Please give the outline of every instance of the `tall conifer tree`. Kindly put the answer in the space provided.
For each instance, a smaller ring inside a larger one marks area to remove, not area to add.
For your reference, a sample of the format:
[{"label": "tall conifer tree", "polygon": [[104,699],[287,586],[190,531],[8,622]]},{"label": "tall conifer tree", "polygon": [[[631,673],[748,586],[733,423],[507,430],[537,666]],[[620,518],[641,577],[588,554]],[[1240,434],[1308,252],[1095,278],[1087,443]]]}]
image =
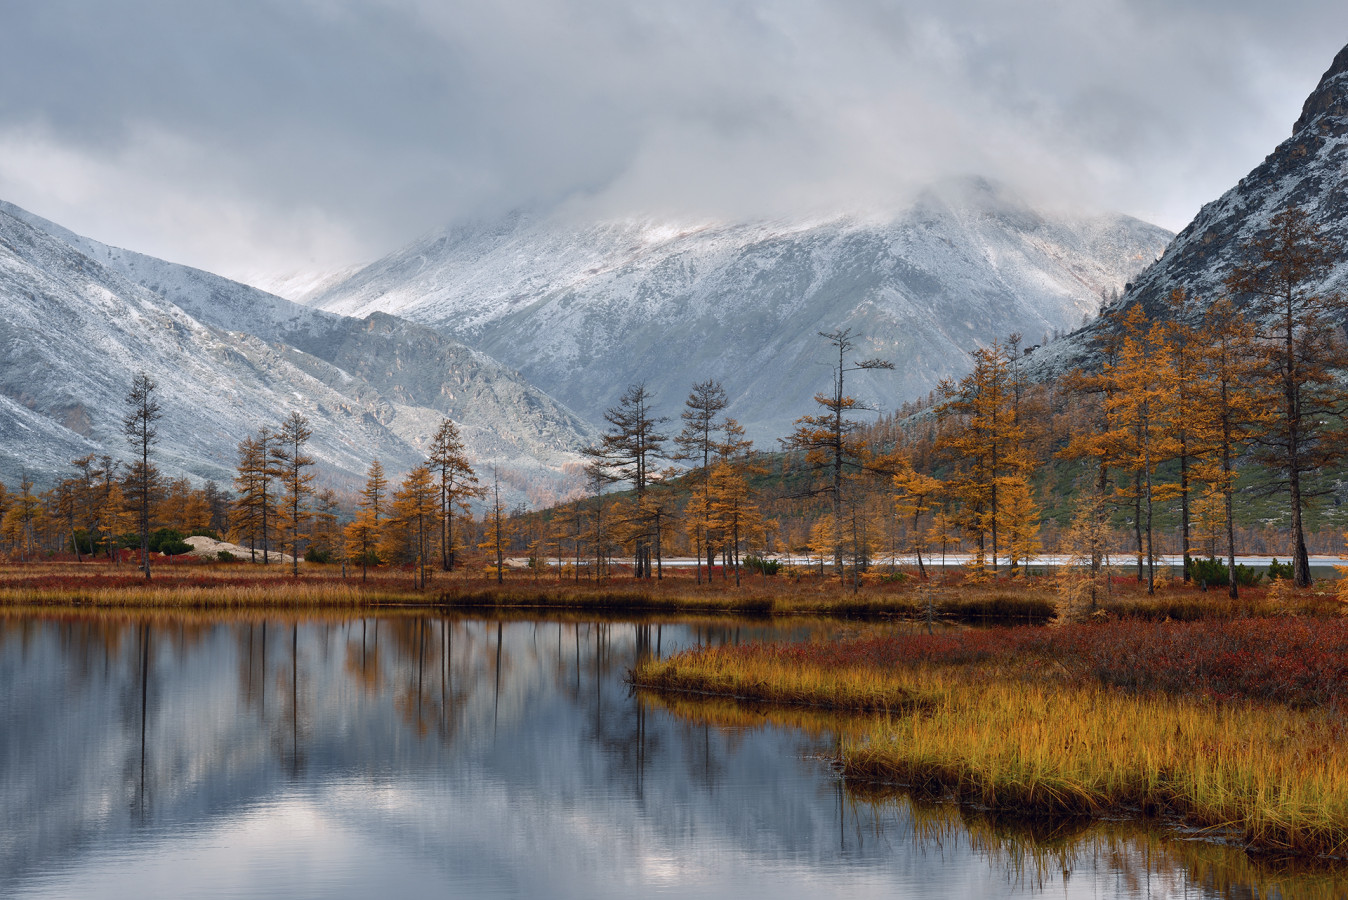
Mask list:
[{"label": "tall conifer tree", "polygon": [[[668,438],[658,430],[667,418],[653,415],[651,408],[653,397],[643,384],[636,384],[629,387],[616,406],[605,411],[605,418],[610,424],[599,445],[585,451],[603,470],[608,478],[630,482],[636,495],[638,515],[646,513],[646,492],[658,461],[665,458],[665,444]],[[648,521],[638,530],[636,539],[635,566],[637,578],[649,578],[652,574],[651,546],[653,541],[650,526],[654,524]]]},{"label": "tall conifer tree", "polygon": [[679,450],[679,458],[692,461],[698,464],[693,473],[693,489],[696,494],[696,507],[689,518],[689,525],[693,535],[697,559],[696,576],[698,583],[702,583],[702,556],[707,554],[709,568],[713,558],[706,529],[710,514],[710,494],[709,489],[711,464],[716,451],[716,435],[721,426],[720,415],[728,405],[727,393],[718,381],[708,380],[694,385],[685,403],[685,408],[681,415],[684,426],[675,440]]},{"label": "tall conifer tree", "polygon": [[307,418],[295,410],[285,419],[272,444],[270,456],[273,471],[284,491],[285,526],[289,532],[292,560],[292,576],[297,578],[302,527],[309,518],[308,498],[312,495],[313,472],[308,471],[316,461],[303,450],[312,433]]},{"label": "tall conifer tree", "polygon": [[893,363],[879,358],[849,361],[849,354],[856,349],[857,341],[849,328],[819,333],[837,352],[837,365],[833,367],[832,392],[815,394],[815,402],[825,411],[797,419],[794,434],[782,441],[784,448],[804,451],[807,463],[817,472],[826,473],[827,484],[824,490],[830,497],[833,522],[834,562],[840,581],[845,583],[845,569],[843,563],[843,512],[845,475],[859,473],[865,466],[866,443],[859,433],[860,425],[851,416],[871,408],[844,391],[846,374],[862,371],[893,370]]},{"label": "tall conifer tree", "polygon": [[127,501],[135,511],[140,539],[142,567],[146,580],[151,578],[149,542],[152,508],[156,500],[160,482],[159,471],[150,460],[151,451],[157,442],[157,422],[163,415],[156,395],[157,383],[143,373],[135,378],[125,400],[128,410],[123,420],[123,432],[135,455],[135,460],[127,481]]},{"label": "tall conifer tree", "polygon": [[1308,503],[1317,492],[1309,478],[1317,472],[1328,470],[1341,460],[1348,448],[1331,424],[1339,421],[1345,408],[1345,393],[1333,372],[1346,366],[1337,318],[1347,305],[1340,293],[1319,290],[1333,269],[1341,249],[1328,239],[1306,211],[1294,205],[1272,217],[1269,229],[1244,247],[1245,258],[1228,279],[1228,289],[1235,295],[1248,298],[1260,327],[1259,355],[1262,363],[1266,403],[1280,412],[1259,435],[1260,456],[1270,471],[1276,472],[1288,491],[1295,583],[1303,588],[1311,584],[1304,518]]},{"label": "tall conifer tree", "polygon": [[449,572],[454,568],[455,560],[453,520],[456,507],[466,512],[469,498],[481,495],[477,477],[469,461],[457,427],[453,421],[445,418],[433,439],[428,463],[438,482],[441,558],[443,570]]},{"label": "tall conifer tree", "polygon": [[1023,428],[1018,424],[1015,409],[1016,398],[1008,357],[1001,344],[995,341],[991,347],[974,351],[974,370],[956,384],[946,383],[940,388],[945,399],[937,413],[948,421],[948,427],[937,442],[953,466],[948,488],[961,504],[966,530],[977,540],[980,566],[988,567],[987,550],[991,553],[991,573],[996,576],[1005,524],[1003,498],[1008,482],[1024,478],[1031,470],[1034,462],[1026,451]]}]

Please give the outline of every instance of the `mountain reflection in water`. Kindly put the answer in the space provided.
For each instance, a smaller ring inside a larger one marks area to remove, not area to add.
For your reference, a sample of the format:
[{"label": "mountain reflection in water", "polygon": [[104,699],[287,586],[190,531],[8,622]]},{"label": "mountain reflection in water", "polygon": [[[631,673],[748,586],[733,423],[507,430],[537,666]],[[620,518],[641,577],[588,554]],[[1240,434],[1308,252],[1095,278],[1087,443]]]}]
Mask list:
[{"label": "mountain reflection in water", "polygon": [[1068,826],[1037,833],[944,806],[853,792],[836,779],[829,764],[842,723],[806,714],[770,714],[723,704],[669,703],[630,692],[622,678],[637,658],[704,643],[827,636],[838,627],[741,623],[526,622],[402,617],[287,620],[91,616],[0,619],[0,809],[0,895],[27,897],[352,897],[427,894],[484,897],[626,897],[642,892],[705,897],[1021,897],[1342,897],[1348,888],[1332,874],[1270,875],[1236,850],[1156,835],[1132,824]]}]

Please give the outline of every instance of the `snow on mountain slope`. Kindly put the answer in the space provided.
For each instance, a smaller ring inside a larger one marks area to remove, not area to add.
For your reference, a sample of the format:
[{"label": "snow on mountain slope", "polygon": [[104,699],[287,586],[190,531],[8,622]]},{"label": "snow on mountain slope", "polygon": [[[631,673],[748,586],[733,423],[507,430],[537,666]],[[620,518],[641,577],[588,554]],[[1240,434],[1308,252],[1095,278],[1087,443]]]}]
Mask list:
[{"label": "snow on mountain slope", "polygon": [[358,272],[364,265],[351,265],[332,271],[298,271],[283,275],[263,275],[240,279],[245,283],[262,291],[300,303],[305,303],[306,299],[324,292]]},{"label": "snow on mountain slope", "polygon": [[[12,206],[0,206],[0,395],[8,398],[0,413],[6,440],[0,443],[0,476],[10,481],[21,468],[52,473],[91,448],[121,456],[122,399],[133,377],[143,370],[159,381],[166,414],[162,429],[161,465],[170,471],[229,480],[238,440],[264,423],[275,424],[293,408],[302,411],[314,424],[314,452],[328,481],[354,484],[376,456],[395,474],[415,465],[444,414],[455,418],[476,461],[506,467],[512,498],[523,499],[527,489],[556,485],[590,433],[583,422],[494,361],[433,330],[381,315],[364,322],[309,309],[211,274],[89,241]],[[26,444],[8,439],[25,428],[36,433]]]},{"label": "snow on mountain slope", "polygon": [[685,224],[630,220],[576,226],[559,219],[519,214],[487,227],[459,227],[429,236],[363,270],[310,302],[329,311],[362,316],[378,309],[438,327],[521,371],[530,381],[594,420],[632,383],[645,381],[666,411],[673,414],[695,380],[721,379],[732,399],[731,410],[759,441],[782,435],[829,382],[827,347],[817,333],[847,327],[863,337],[861,355],[889,357],[898,366],[894,373],[867,373],[851,381],[859,396],[884,409],[927,392],[943,377],[965,372],[970,351],[1019,330],[1029,345],[1096,312],[1103,292],[1116,289],[1155,258],[1171,235],[1161,229],[1123,216],[1074,219],[1042,215],[987,181],[969,179],[927,192],[910,209],[891,217],[842,216],[812,221]]},{"label": "snow on mountain slope", "polygon": [[[1338,263],[1323,284],[1311,286],[1314,290],[1348,292],[1348,47],[1342,49],[1307,100],[1289,138],[1220,198],[1206,205],[1109,311],[1116,314],[1139,302],[1153,319],[1170,315],[1166,300],[1175,288],[1184,288],[1195,300],[1189,313],[1195,316],[1225,292],[1225,281],[1244,255],[1244,247],[1267,230],[1272,217],[1293,204],[1304,208],[1338,250]],[[1074,367],[1093,364],[1093,336],[1102,328],[1112,327],[1108,316],[1036,355],[1032,372],[1047,378]]]},{"label": "snow on mountain slope", "polygon": [[[406,458],[408,449],[378,421],[373,408],[364,408],[313,379],[260,340],[211,330],[155,294],[130,282],[52,238],[0,213],[0,394],[117,456],[124,455],[120,426],[122,399],[135,375],[144,370],[157,380],[164,413],[160,462],[167,469],[227,480],[238,440],[258,425],[297,408],[323,425],[314,442],[315,453],[327,467],[354,473],[364,464],[353,443],[364,442],[393,457]],[[6,480],[34,464],[7,440],[0,447]]]},{"label": "snow on mountain slope", "polygon": [[[75,246],[79,251],[167,299],[205,325],[248,334],[298,349],[338,367],[343,378],[356,377],[397,405],[424,407],[450,417],[478,438],[470,444],[479,459],[492,459],[515,468],[543,465],[555,469],[578,460],[577,450],[595,437],[585,421],[526,383],[516,372],[432,328],[382,314],[361,320],[310,308],[210,273],[86,239],[14,206],[0,203],[0,209]],[[437,417],[429,434],[413,429],[402,435],[418,446],[424,446],[441,420]],[[314,377],[328,378],[321,366]]]},{"label": "snow on mountain slope", "polygon": [[[0,480],[16,489],[25,476],[37,481],[46,473],[65,469],[72,460],[88,454],[100,452],[100,445],[59,422],[26,407],[10,397],[0,394],[0,455]],[[79,410],[72,410],[77,420],[71,423],[78,427]]]}]

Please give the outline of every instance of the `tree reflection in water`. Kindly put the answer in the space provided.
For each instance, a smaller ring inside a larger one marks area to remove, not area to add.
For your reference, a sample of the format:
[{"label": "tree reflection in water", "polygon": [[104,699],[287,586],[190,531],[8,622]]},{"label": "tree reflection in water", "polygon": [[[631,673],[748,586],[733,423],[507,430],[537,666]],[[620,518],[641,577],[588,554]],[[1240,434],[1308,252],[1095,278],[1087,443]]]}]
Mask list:
[{"label": "tree reflection in water", "polygon": [[[328,618],[126,614],[0,618],[0,806],[11,824],[0,844],[0,893],[71,893],[79,872],[116,897],[116,865],[145,865],[142,848],[155,847],[184,893],[207,878],[242,877],[270,859],[270,890],[278,896],[309,890],[283,874],[308,872],[298,860],[323,860],[324,890],[357,892],[378,880],[429,890],[508,895],[620,895],[643,886],[716,896],[810,896],[831,885],[858,895],[903,893],[915,884],[978,883],[984,895],[1021,896],[1051,885],[1089,883],[1096,895],[1270,896],[1320,898],[1348,894],[1335,874],[1283,871],[1256,864],[1237,849],[1182,839],[1132,823],[1069,823],[1052,827],[988,818],[953,805],[868,793],[842,784],[830,764],[850,720],[807,710],[768,710],[715,700],[657,697],[629,691],[622,678],[638,660],[697,645],[832,635],[837,625],[775,625],[745,621],[487,620],[419,614]],[[274,827],[280,830],[252,852],[277,856],[260,861],[230,857],[243,828]]]}]

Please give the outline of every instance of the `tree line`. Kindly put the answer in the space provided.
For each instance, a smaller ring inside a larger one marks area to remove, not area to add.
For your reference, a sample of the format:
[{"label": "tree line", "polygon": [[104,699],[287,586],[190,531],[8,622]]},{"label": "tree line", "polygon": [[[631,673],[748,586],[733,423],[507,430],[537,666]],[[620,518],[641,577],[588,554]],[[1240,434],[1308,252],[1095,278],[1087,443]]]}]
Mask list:
[{"label": "tree line", "polygon": [[353,507],[331,488],[315,488],[316,462],[306,449],[313,430],[304,415],[293,411],[276,427],[265,425],[239,442],[232,492],[211,481],[196,489],[187,477],[165,478],[154,460],[161,409],[156,381],[141,373],[126,394],[123,431],[132,452],[129,464],[108,455],[87,455],[71,462],[74,472],[46,491],[36,493],[33,480],[24,475],[16,492],[0,484],[0,537],[12,557],[27,561],[41,553],[73,552],[77,560],[102,556],[119,565],[132,550],[147,580],[152,577],[152,553],[182,554],[193,549],[183,538],[201,535],[239,544],[254,563],[285,563],[298,578],[300,560],[358,565],[364,574],[372,562],[417,563],[419,583],[424,584],[432,544],[438,542],[446,572],[455,565],[455,513],[470,523],[469,500],[482,494],[455,424],[446,418],[433,438],[427,460],[413,469],[391,493],[381,465],[376,459],[369,467],[366,484]]},{"label": "tree line", "polygon": [[[1321,289],[1338,252],[1303,209],[1292,207],[1272,219],[1266,232],[1247,245],[1218,298],[1199,298],[1179,287],[1168,296],[1164,315],[1152,320],[1140,304],[1108,306],[1094,333],[1095,363],[1044,380],[1027,377],[1031,351],[1017,334],[972,352],[972,371],[941,383],[930,400],[882,427],[858,420],[869,408],[844,388],[847,373],[893,368],[890,360],[854,358],[859,339],[846,329],[821,334],[834,355],[830,388],[816,395],[817,412],[802,416],[776,456],[754,452],[734,420],[716,418],[728,406],[720,383],[696,384],[682,414],[685,428],[671,445],[645,385],[634,385],[605,416],[611,427],[591,454],[589,498],[561,506],[533,525],[523,544],[579,563],[586,552],[602,576],[605,557],[623,547],[632,553],[637,578],[660,577],[660,551],[672,542],[710,568],[718,554],[738,579],[741,555],[774,550],[803,555],[853,587],[875,560],[902,561],[924,575],[935,553],[967,552],[974,577],[1022,574],[1044,547],[1045,506],[1064,519],[1050,549],[1075,561],[1096,591],[1112,557],[1133,556],[1138,580],[1154,591],[1159,551],[1157,516],[1175,517],[1184,579],[1193,577],[1197,555],[1226,558],[1220,570],[1231,597],[1239,595],[1238,536],[1251,537],[1238,522],[1239,504],[1270,509],[1296,585],[1310,584],[1306,513],[1337,487],[1348,401],[1342,296]],[[606,502],[604,489],[617,481],[630,487],[627,497]],[[692,467],[676,477],[658,466],[671,461]],[[753,479],[772,467],[774,480]]]},{"label": "tree line", "polygon": [[864,573],[886,558],[926,574],[938,555],[965,553],[973,576],[1020,575],[1044,546],[1077,560],[1095,591],[1112,556],[1133,555],[1138,580],[1155,587],[1159,517],[1174,518],[1186,578],[1198,554],[1226,557],[1227,590],[1236,597],[1239,503],[1281,501],[1295,583],[1310,584],[1306,513],[1335,483],[1332,475],[1343,456],[1342,424],[1348,401],[1339,379],[1348,366],[1341,324],[1343,298],[1317,289],[1330,272],[1337,252],[1304,211],[1294,207],[1275,217],[1264,234],[1246,246],[1220,297],[1203,299],[1176,288],[1162,317],[1150,319],[1140,304],[1107,307],[1095,331],[1095,364],[1052,378],[1029,379],[1030,352],[1016,334],[974,351],[967,375],[942,382],[927,403],[907,403],[904,416],[881,419],[845,388],[852,372],[893,370],[893,361],[856,356],[861,339],[846,328],[820,334],[831,354],[831,381],[774,452],[757,451],[728,410],[728,391],[715,379],[695,383],[685,401],[676,435],[645,384],[631,385],[604,417],[608,429],[585,453],[584,492],[539,514],[503,508],[497,472],[489,489],[480,483],[454,422],[444,419],[424,460],[392,486],[377,460],[354,498],[316,487],[309,422],[298,411],[240,441],[233,492],[162,477],[153,460],[160,410],[154,380],[141,374],[127,393],[124,426],[131,462],[91,455],[72,461],[73,474],[39,495],[26,477],[15,492],[0,486],[0,540],[23,559],[56,542],[81,557],[134,546],[147,579],[157,533],[207,531],[227,536],[260,563],[281,555],[297,578],[301,557],[361,569],[387,563],[411,566],[423,586],[434,568],[451,572],[464,554],[484,553],[496,578],[502,579],[506,555],[526,554],[538,570],[551,560],[559,577],[610,578],[614,559],[629,558],[636,579],[662,579],[668,555],[693,556],[697,581],[766,570],[768,553],[788,551],[856,589]]}]

